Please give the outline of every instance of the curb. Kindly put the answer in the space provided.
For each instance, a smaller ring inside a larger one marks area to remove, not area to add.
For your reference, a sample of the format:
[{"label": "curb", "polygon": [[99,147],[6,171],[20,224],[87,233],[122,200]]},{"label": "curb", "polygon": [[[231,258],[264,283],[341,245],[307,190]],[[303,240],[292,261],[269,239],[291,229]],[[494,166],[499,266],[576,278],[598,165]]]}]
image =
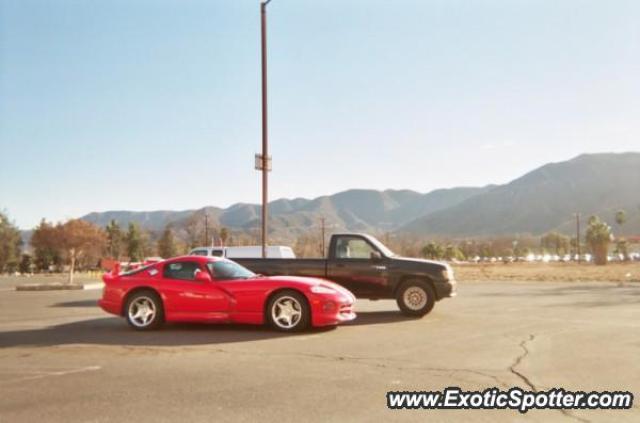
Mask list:
[{"label": "curb", "polygon": [[101,289],[105,284],[98,282],[95,283],[77,284],[49,283],[39,284],[25,284],[16,286],[15,289],[17,291],[43,291],[66,290],[96,290]]}]

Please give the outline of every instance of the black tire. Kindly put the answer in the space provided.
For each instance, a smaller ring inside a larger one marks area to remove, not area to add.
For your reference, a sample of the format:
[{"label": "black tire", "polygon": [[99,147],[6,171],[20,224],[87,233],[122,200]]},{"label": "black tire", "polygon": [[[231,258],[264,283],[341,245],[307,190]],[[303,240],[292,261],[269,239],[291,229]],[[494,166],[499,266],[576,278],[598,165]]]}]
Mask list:
[{"label": "black tire", "polygon": [[[131,294],[127,300],[124,311],[124,315],[131,327],[137,330],[144,331],[156,329],[161,326],[164,321],[164,313],[162,301],[155,291],[148,290],[142,290]],[[149,314],[144,317],[142,315],[136,316],[141,307],[145,307],[153,314]]]},{"label": "black tire", "polygon": [[311,311],[305,296],[298,291],[290,290],[284,290],[278,292],[270,297],[265,310],[265,317],[270,326],[276,330],[284,332],[297,332],[305,330],[310,326],[311,320]]},{"label": "black tire", "polygon": [[416,279],[411,279],[402,283],[396,294],[396,301],[402,313],[408,316],[415,317],[421,317],[429,313],[434,307],[436,298],[434,290],[430,284],[422,280]]}]

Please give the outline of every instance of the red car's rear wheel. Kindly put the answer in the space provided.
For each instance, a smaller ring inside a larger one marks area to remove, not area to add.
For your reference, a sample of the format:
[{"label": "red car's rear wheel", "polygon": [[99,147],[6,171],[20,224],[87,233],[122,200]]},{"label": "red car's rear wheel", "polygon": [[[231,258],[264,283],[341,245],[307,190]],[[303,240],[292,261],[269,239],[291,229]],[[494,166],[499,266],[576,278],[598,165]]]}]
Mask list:
[{"label": "red car's rear wheel", "polygon": [[271,297],[267,305],[266,316],[269,323],[273,328],[280,331],[289,332],[304,330],[310,325],[310,309],[305,297],[298,292],[290,290],[285,290],[277,293]]},{"label": "red car's rear wheel", "polygon": [[125,310],[125,314],[128,322],[132,327],[138,330],[151,330],[160,326],[163,321],[163,309],[161,300],[154,292],[145,290],[134,293],[128,298]]}]

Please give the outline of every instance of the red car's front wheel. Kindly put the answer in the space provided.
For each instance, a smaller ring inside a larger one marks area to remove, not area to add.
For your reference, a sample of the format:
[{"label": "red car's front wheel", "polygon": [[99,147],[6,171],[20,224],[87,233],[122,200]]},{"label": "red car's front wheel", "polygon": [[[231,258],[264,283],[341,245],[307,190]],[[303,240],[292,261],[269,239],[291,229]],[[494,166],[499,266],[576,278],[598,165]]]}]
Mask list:
[{"label": "red car's front wheel", "polygon": [[268,322],[274,329],[286,332],[301,331],[308,327],[310,323],[310,310],[305,297],[298,292],[290,290],[286,290],[277,293],[271,297],[267,305],[266,313]]}]

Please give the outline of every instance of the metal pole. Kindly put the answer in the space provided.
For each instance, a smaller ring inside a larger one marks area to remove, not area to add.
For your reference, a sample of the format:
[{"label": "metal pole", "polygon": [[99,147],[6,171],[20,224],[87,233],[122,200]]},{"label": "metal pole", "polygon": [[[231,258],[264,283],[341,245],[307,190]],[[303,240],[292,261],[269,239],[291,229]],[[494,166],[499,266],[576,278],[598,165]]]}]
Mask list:
[{"label": "metal pole", "polygon": [[205,240],[204,244],[205,246],[209,245],[208,227],[208,216],[205,212]]},{"label": "metal pole", "polygon": [[266,7],[270,0],[260,3],[261,19],[261,56],[262,78],[262,205],[261,226],[262,258],[266,258],[267,246],[267,223],[268,213],[267,209],[268,205],[268,146],[267,103],[267,56],[266,23]]},{"label": "metal pole", "polygon": [[326,257],[325,248],[325,219],[323,216],[321,219],[321,234],[322,240],[321,244],[322,252],[321,257]]},{"label": "metal pole", "polygon": [[578,258],[578,263],[582,262],[581,261],[581,257],[580,236],[580,214],[576,212],[576,243]]}]

